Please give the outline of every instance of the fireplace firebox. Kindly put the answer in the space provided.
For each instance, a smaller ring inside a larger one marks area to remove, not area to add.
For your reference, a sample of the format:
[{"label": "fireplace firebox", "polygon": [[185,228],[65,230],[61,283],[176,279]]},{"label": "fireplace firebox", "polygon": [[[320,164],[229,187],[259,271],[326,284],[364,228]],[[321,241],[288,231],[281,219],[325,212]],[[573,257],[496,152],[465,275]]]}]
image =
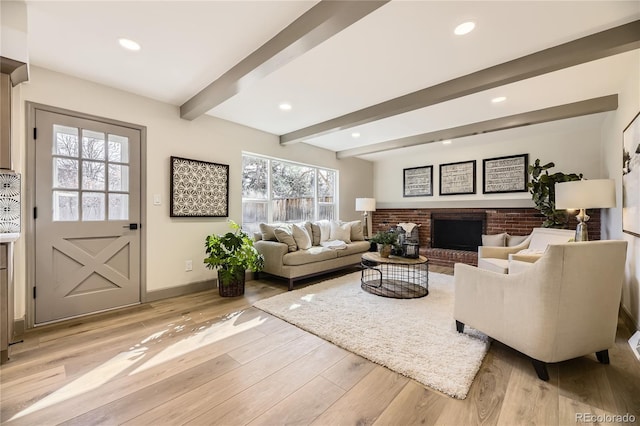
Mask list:
[{"label": "fireplace firebox", "polygon": [[432,216],[431,240],[433,248],[438,248],[468,251],[477,251],[478,246],[482,245],[482,236],[485,226],[485,220],[484,215],[480,216],[468,216],[457,218],[447,215],[443,217]]}]

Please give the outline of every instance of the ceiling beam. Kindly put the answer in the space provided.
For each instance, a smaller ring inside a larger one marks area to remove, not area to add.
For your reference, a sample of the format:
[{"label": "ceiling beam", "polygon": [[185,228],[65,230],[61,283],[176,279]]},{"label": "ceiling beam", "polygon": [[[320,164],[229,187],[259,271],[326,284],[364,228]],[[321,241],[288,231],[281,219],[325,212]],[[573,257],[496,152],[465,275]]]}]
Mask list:
[{"label": "ceiling beam", "polygon": [[388,2],[390,0],[360,1],[335,1],[323,0],[310,9],[271,39],[186,102],[180,108],[180,115],[182,119],[192,120],[200,116],[233,96],[251,84],[290,62],[359,20]]},{"label": "ceiling beam", "polygon": [[341,159],[403,148],[486,133],[570,118],[615,110],[618,106],[618,95],[616,94],[538,110],[513,115],[436,131],[382,142],[361,147],[336,152],[336,158]]},{"label": "ceiling beam", "polygon": [[399,97],[350,113],[285,134],[280,136],[280,144],[284,145],[301,142],[308,139],[369,123],[382,119],[504,85],[595,60],[640,48],[640,19],[630,23],[591,35],[463,76]]}]

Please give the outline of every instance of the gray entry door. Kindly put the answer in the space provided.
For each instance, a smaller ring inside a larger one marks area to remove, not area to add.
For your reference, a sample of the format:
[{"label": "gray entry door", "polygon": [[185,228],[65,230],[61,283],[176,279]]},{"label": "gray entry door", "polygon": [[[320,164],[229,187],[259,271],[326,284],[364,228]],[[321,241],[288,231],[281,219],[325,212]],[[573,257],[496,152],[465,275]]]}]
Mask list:
[{"label": "gray entry door", "polygon": [[36,184],[35,195],[37,214],[35,222],[35,324],[43,323],[137,303],[140,299],[140,130],[41,110],[36,110]]}]

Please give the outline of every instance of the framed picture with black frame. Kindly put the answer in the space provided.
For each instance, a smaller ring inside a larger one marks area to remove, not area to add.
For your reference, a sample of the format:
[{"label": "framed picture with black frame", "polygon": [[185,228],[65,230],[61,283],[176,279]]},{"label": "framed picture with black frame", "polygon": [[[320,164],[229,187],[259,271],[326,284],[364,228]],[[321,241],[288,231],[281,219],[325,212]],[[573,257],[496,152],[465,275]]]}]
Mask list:
[{"label": "framed picture with black frame", "polygon": [[439,181],[440,195],[451,195],[476,194],[476,160],[469,161],[443,164],[439,165],[440,171],[440,177]]},{"label": "framed picture with black frame", "polygon": [[433,196],[433,165],[408,168],[403,169],[403,197],[410,197]]},{"label": "framed picture with black frame", "polygon": [[502,193],[525,192],[529,189],[527,188],[528,176],[528,154],[521,154],[517,155],[485,159],[483,161],[483,194],[496,193]]},{"label": "framed picture with black frame", "polygon": [[229,195],[229,165],[214,163],[171,156],[170,203],[170,217],[228,217]]},{"label": "framed picture with black frame", "polygon": [[640,111],[623,131],[623,156],[622,179],[622,224],[623,232],[636,237],[640,237]]}]

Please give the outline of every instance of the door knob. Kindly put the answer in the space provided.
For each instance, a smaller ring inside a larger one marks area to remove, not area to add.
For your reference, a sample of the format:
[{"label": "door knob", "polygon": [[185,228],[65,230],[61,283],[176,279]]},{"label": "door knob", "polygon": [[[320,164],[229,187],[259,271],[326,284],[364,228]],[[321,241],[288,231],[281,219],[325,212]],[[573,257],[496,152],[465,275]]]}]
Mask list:
[{"label": "door knob", "polygon": [[123,228],[127,228],[131,230],[137,230],[138,228],[138,224],[136,223],[132,223],[128,225],[124,225]]}]

